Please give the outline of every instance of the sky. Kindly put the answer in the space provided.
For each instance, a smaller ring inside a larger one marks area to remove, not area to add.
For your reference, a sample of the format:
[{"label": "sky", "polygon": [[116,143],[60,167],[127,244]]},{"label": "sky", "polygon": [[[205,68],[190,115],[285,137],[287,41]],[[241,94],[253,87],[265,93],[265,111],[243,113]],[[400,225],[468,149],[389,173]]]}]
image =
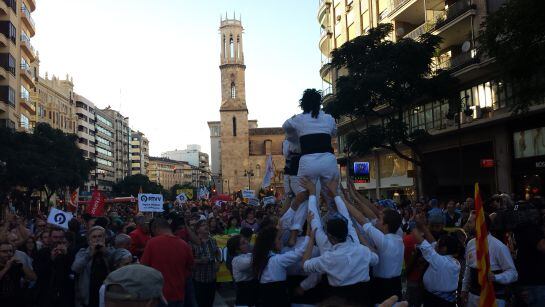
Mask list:
[{"label": "sky", "polygon": [[280,127],[284,120],[298,112],[298,101],[305,88],[322,88],[320,76],[319,27],[317,20],[318,0],[101,0],[39,0],[33,16],[37,30],[32,42],[40,57],[40,75],[73,76],[76,93],[89,99],[99,108],[110,106],[129,118],[130,128],[144,132],[150,142],[150,154],[154,157],[167,150],[184,149],[189,144],[199,144],[205,152],[210,153],[210,141],[207,121],[219,120],[220,94],[220,42],[219,29],[220,15],[241,16],[244,29],[244,52],[246,68],[246,99],[250,119],[258,119],[259,127]]}]

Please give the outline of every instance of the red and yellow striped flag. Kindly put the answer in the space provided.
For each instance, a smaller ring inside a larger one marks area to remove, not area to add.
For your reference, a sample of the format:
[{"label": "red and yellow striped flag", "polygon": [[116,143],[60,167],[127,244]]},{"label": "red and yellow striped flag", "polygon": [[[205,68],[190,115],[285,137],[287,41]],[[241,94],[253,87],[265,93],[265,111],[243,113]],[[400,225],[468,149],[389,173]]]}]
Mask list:
[{"label": "red and yellow striped flag", "polygon": [[479,186],[477,182],[475,185],[475,199],[476,221],[476,248],[477,258],[478,280],[481,289],[479,301],[479,307],[497,307],[493,283],[487,278],[490,271],[490,261],[489,257],[487,235],[488,237],[488,232],[485,220],[485,214],[481,197],[480,196]]}]

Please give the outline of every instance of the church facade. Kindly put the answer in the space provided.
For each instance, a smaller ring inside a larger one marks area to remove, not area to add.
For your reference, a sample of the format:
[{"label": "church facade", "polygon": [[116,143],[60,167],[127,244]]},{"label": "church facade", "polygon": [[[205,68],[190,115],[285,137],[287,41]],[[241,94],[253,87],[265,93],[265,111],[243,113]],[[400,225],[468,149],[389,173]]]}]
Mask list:
[{"label": "church facade", "polygon": [[248,120],[248,109],[245,97],[245,69],[243,47],[243,28],[240,19],[221,19],[219,31],[221,42],[220,60],[221,90],[220,121],[209,121],[208,125],[210,129],[212,175],[215,186],[219,193],[231,194],[249,188],[258,191],[261,187],[266,167],[267,157],[272,156],[274,171],[274,175],[271,181],[271,187],[281,194],[283,189],[283,177],[284,159],[282,153],[282,143],[285,138],[282,127],[266,128],[258,128],[257,120]]}]

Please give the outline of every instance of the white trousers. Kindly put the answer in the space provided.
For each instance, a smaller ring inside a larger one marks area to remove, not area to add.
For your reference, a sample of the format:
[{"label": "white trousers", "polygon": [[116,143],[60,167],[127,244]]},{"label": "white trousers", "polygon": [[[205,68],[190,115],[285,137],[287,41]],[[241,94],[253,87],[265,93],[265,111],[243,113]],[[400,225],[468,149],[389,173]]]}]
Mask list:
[{"label": "white trousers", "polygon": [[[306,219],[308,211],[308,200],[299,205],[299,208],[289,217],[291,220],[289,223],[289,230],[297,230],[301,231]],[[284,183],[285,193],[292,192],[296,194],[299,188],[299,176],[295,176],[285,175],[284,178]],[[286,225],[287,221],[283,221],[282,225]],[[285,213],[285,219],[287,216]]]},{"label": "white trousers", "polygon": [[[331,153],[315,153],[301,156],[299,163],[298,176],[300,178],[306,178],[314,182],[320,180],[321,186],[325,187],[326,183],[334,179],[339,178],[339,173],[337,165],[337,161],[335,155]],[[296,194],[305,190],[305,189],[299,186],[294,191]]]}]

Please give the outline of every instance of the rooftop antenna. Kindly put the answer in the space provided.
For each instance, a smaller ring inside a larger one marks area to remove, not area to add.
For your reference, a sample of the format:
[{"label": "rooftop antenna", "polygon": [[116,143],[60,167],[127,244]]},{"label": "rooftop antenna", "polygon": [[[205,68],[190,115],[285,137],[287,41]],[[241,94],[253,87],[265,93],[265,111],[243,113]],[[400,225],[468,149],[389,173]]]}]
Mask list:
[{"label": "rooftop antenna", "polygon": [[121,111],[122,103],[122,90],[120,87],[119,92],[119,113],[121,113],[122,109]]}]

